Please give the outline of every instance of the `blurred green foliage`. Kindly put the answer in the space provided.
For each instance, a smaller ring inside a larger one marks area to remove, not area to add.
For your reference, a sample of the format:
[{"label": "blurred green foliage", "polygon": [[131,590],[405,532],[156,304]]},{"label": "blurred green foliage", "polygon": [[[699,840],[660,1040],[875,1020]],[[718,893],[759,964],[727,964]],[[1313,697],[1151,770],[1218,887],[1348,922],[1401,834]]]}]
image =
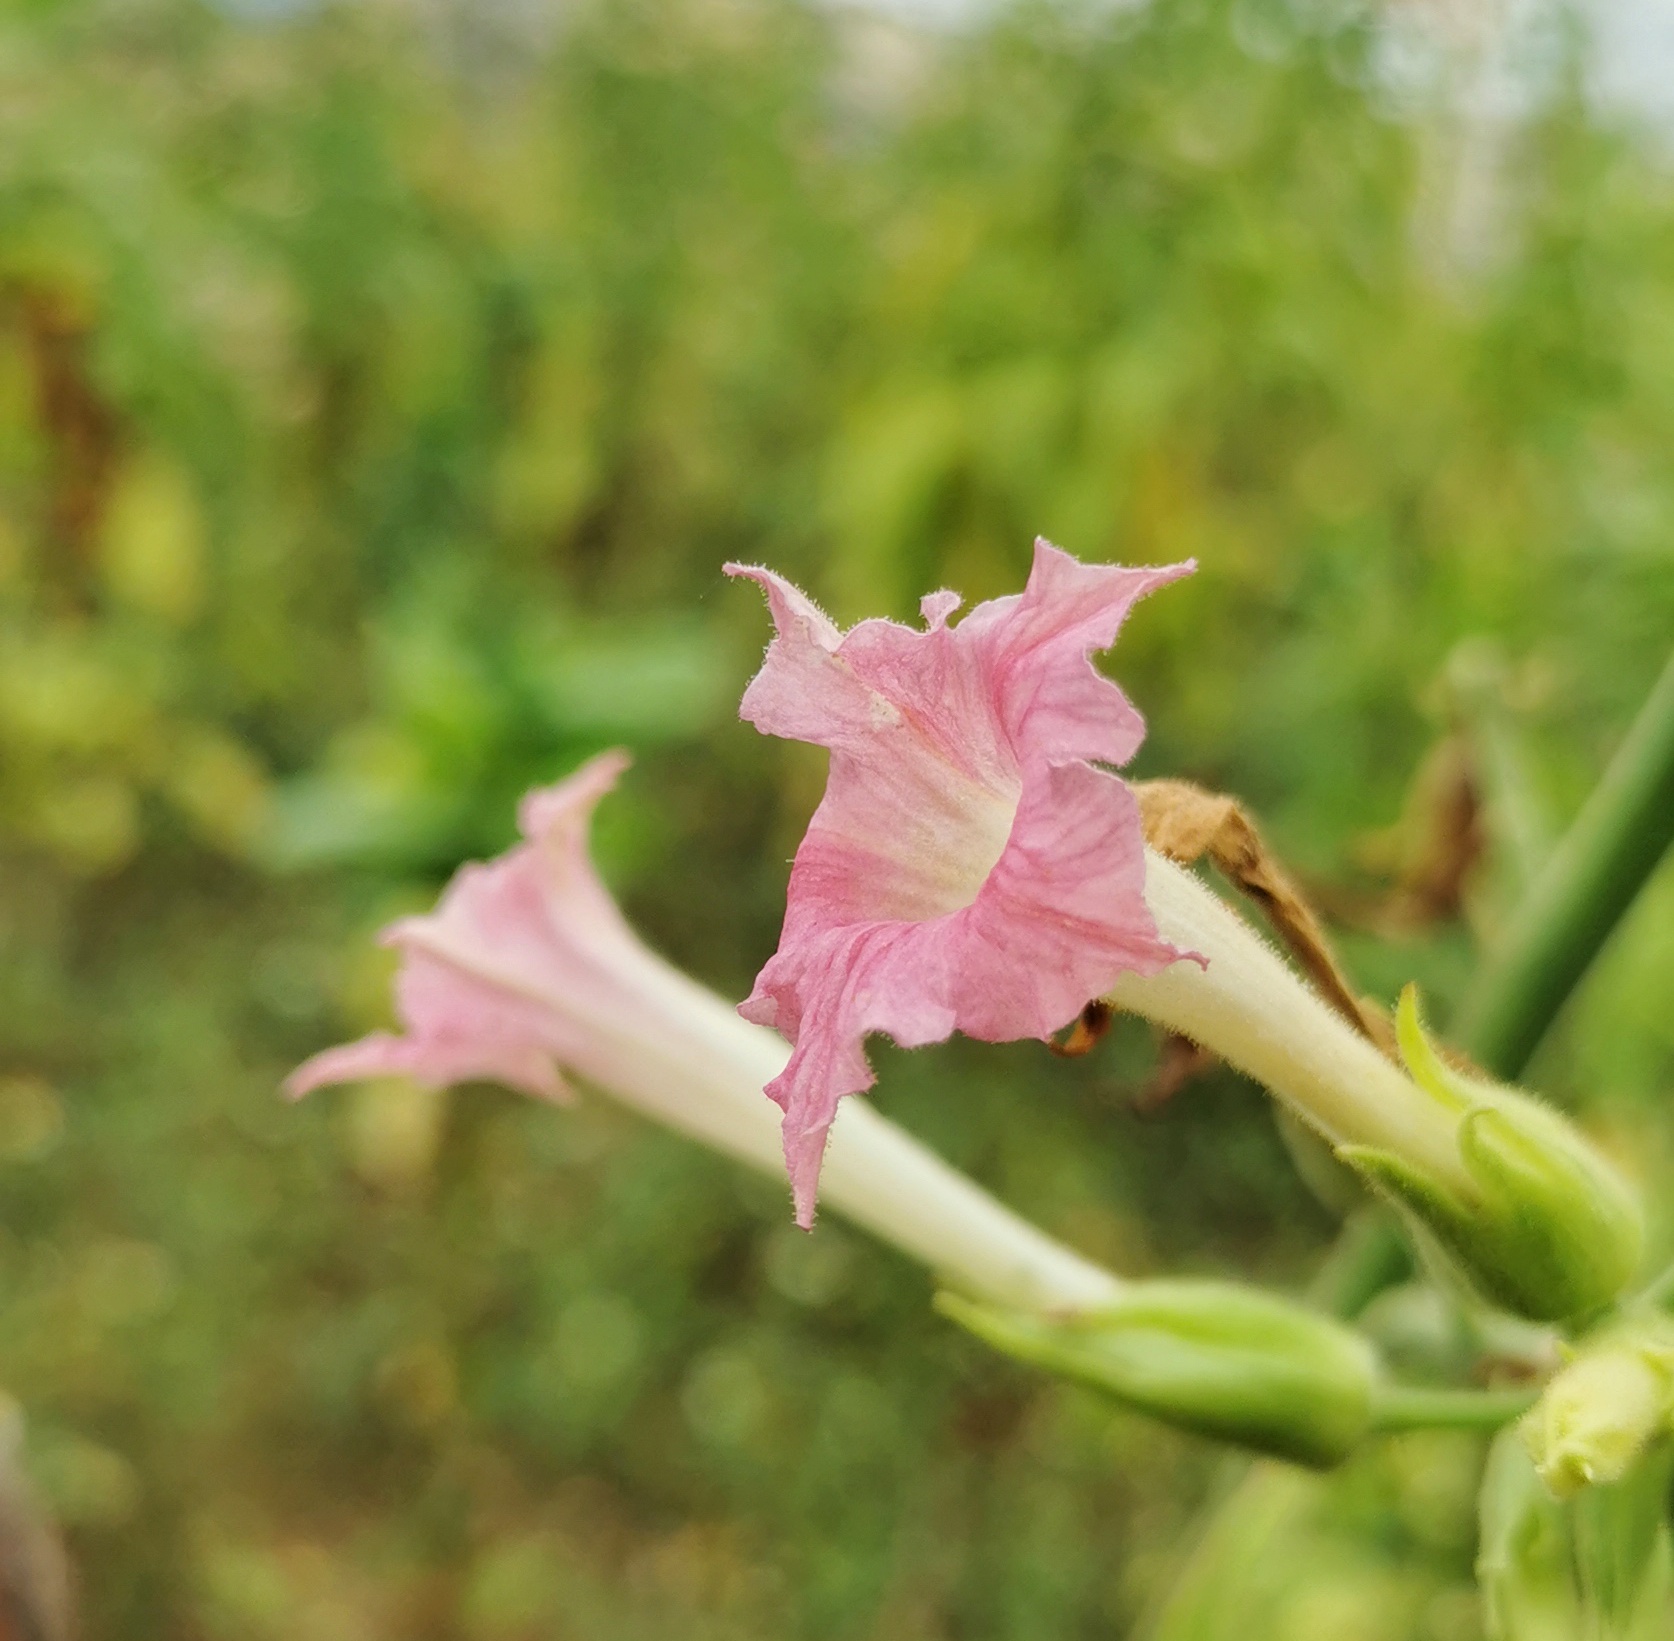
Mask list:
[{"label": "blurred green foliage", "polygon": [[[245,23],[171,0],[37,0],[0,22],[0,1380],[29,1410],[34,1472],[73,1534],[91,1637],[1056,1639],[1125,1633],[1175,1571],[1215,1454],[988,1358],[927,1315],[925,1279],[832,1223],[798,1236],[779,1192],[601,1107],[554,1114],[490,1089],[437,1098],[391,1083],[282,1109],[276,1082],[304,1053],[380,1019],[387,971],[368,934],[509,833],[515,794],[620,741],[642,765],[602,818],[605,864],[645,930],[694,973],[739,996],[775,937],[786,859],[819,786],[819,765],[736,724],[730,707],[766,636],[758,602],[718,576],[724,558],[770,561],[851,620],[952,584],[973,600],[1015,587],[1037,530],[1084,557],[1199,561],[1199,574],[1136,615],[1115,664],[1154,730],[1139,765],[1237,790],[1347,923],[1360,977],[1386,994],[1416,974],[1445,1009],[1529,866],[1577,806],[1674,633],[1674,191],[1655,147],[1590,117],[1561,61],[1516,127],[1395,87],[1375,12],[1300,0],[1166,0],[1109,10],[1029,5],[940,40],[779,0],[593,0],[565,9],[336,7]],[[1101,1055],[1071,1067],[1030,1046],[881,1054],[881,1104],[1058,1234],[1123,1268],[1304,1277],[1330,1233],[1250,1090],[1221,1075],[1146,1113],[1147,1039],[1125,1026]],[[1417,1437],[1268,1504],[1293,1529],[1255,1547],[1262,1593],[1229,1616],[1175,1608],[1178,1635],[1460,1641],[1479,1632],[1470,1579],[1477,1444]],[[1674,1083],[1674,881],[1665,869],[1616,940],[1534,1077],[1650,1171],[1670,1160],[1658,1102]],[[1476,769],[1495,847],[1466,896],[1411,913],[1434,815],[1422,769]]]}]

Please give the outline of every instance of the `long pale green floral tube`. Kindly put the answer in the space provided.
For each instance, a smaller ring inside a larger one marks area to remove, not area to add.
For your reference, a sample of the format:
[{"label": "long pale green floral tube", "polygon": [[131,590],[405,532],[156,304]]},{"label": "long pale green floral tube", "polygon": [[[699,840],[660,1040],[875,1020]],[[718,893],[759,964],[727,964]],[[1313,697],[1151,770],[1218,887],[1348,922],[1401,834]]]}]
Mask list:
[{"label": "long pale green floral tube", "polygon": [[[825,1162],[825,1206],[963,1289],[991,1300],[1046,1311],[1074,1311],[1111,1301],[1123,1291],[1122,1281],[1026,1222],[862,1100],[848,1101],[830,1130]],[[646,1047],[636,1068],[613,1079],[605,1091],[645,1115],[751,1165],[771,1179],[783,1180],[779,1111],[760,1094],[763,1083],[783,1069],[789,1050],[775,1033],[740,1020],[730,1004],[668,969],[654,991],[649,972],[637,981],[656,1002],[667,1048]]]}]

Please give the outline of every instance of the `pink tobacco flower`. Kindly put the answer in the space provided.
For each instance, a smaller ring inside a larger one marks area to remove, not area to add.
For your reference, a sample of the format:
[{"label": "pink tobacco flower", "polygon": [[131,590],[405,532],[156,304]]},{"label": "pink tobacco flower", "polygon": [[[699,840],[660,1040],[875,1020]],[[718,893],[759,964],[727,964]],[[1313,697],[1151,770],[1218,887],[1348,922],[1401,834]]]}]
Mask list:
[{"label": "pink tobacco flower", "polygon": [[798,590],[769,570],[728,565],[764,587],[777,631],[740,711],[763,732],[824,745],[831,751],[828,787],[794,859],[781,942],[740,1012],[783,1033],[794,1046],[788,1066],[766,1089],[784,1111],[783,1141],[800,1223],[810,1223],[826,1136],[840,1099],[874,1082],[862,1045],[868,1033],[883,1032],[905,1047],[944,1040],[956,1029],[985,1041],[1050,1036],[1126,973],[1153,974],[1183,954],[1161,937],[1145,899],[1146,861],[1136,800],[1121,779],[1099,765],[1127,763],[1143,739],[1143,720],[1118,687],[1094,670],[1089,653],[1110,646],[1134,601],[1194,568],[1084,565],[1040,539],[1024,592],[982,604],[950,626],[958,596],[944,590],[922,600],[925,631],[872,619],[844,634]]}]

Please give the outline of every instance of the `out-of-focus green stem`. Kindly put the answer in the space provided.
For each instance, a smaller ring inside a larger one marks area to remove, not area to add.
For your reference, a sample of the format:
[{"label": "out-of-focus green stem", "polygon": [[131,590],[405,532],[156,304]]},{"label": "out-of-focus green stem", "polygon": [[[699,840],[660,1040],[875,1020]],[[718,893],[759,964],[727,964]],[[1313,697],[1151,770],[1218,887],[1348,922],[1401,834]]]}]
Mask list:
[{"label": "out-of-focus green stem", "polygon": [[1486,965],[1464,1011],[1458,1035],[1464,1046],[1489,1070],[1507,1079],[1518,1074],[1554,1017],[1674,838],[1674,661],[1672,657],[1581,813],[1539,874],[1496,953]]},{"label": "out-of-focus green stem", "polygon": [[[1227,1490],[1206,1516],[1205,1530],[1172,1584],[1158,1595],[1133,1632],[1132,1641],[1209,1641],[1250,1632],[1270,1611],[1294,1562],[1284,1552],[1304,1530],[1322,1495],[1322,1477],[1297,1467],[1272,1461],[1229,1461]],[[1230,1479],[1232,1463],[1238,1465],[1235,1482]]]},{"label": "out-of-focus green stem", "polygon": [[1435,1428],[1495,1430],[1528,1411],[1539,1395],[1535,1389],[1481,1390],[1416,1386],[1388,1386],[1380,1390],[1374,1403],[1373,1428],[1385,1432]]}]

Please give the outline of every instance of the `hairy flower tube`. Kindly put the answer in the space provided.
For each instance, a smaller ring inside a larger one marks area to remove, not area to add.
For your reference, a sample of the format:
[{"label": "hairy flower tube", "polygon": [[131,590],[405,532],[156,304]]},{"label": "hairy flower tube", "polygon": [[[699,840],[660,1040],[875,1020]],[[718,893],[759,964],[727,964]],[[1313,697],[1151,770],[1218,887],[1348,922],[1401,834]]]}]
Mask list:
[{"label": "hairy flower tube", "polygon": [[954,626],[955,594],[924,599],[924,631],[877,619],[842,633],[803,595],[770,571],[728,566],[764,586],[777,632],[740,709],[762,731],[829,747],[829,783],[793,863],[781,942],[741,1011],[780,1030],[795,1046],[784,1072],[766,1087],[785,1112],[784,1141],[800,1218],[811,1215],[826,1128],[842,1097],[871,1085],[863,1039],[879,1031],[908,1046],[943,1040],[956,1029],[985,1040],[1049,1036],[1101,996],[1190,1038],[1255,1078],[1434,1230],[1490,1299],[1540,1319],[1576,1316],[1609,1302],[1630,1277],[1639,1255],[1638,1208],[1605,1162],[1557,1115],[1508,1089],[1461,1100],[1406,1072],[1316,995],[1255,930],[1191,874],[1146,848],[1134,794],[1111,769],[1138,749],[1144,723],[1120,690],[1092,667],[1090,652],[1110,645],[1134,600],[1189,570],[1082,565],[1042,540],[1023,594],[982,604]]},{"label": "hairy flower tube", "polygon": [[[779,1035],[741,1020],[733,1007],[656,956],[633,933],[591,865],[586,844],[592,811],[627,763],[622,753],[599,756],[560,784],[526,796],[519,815],[524,841],[496,860],[461,868],[433,913],[394,923],[383,937],[402,954],[395,995],[403,1034],[379,1033],[309,1059],[287,1082],[293,1096],[331,1083],[396,1074],[438,1086],[471,1079],[496,1079],[541,1098],[567,1098],[563,1073],[572,1073],[657,1121],[774,1176],[783,1177],[777,1115],[760,1091],[785,1065],[788,1051]],[[851,1102],[831,1134],[826,1166],[826,1196],[837,1211],[973,1294],[1006,1304],[1064,1312],[1109,1301],[1123,1289],[1115,1277],[1043,1235],[861,1102]]]}]

